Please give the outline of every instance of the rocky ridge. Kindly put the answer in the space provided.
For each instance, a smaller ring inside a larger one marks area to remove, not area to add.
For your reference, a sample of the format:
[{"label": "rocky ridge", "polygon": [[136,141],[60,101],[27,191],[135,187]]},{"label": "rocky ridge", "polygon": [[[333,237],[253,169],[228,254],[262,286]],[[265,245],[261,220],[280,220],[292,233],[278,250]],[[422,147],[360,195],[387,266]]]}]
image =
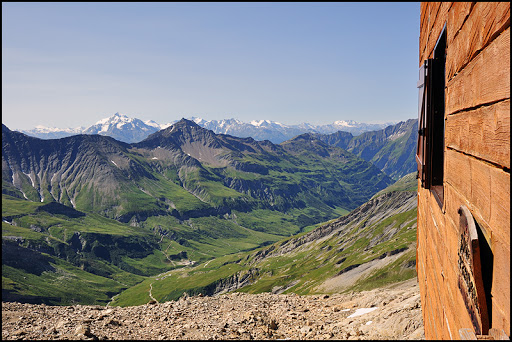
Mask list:
[{"label": "rocky ridge", "polygon": [[160,303],[154,301],[146,305],[127,307],[111,307],[78,305],[70,306],[52,306],[2,302],[2,340],[23,339],[57,340],[72,339],[94,340],[99,339],[133,339],[137,340],[160,339],[424,339],[424,335],[417,279],[411,279],[404,282],[369,291],[343,294],[305,296],[264,293],[259,294],[231,293],[211,297],[197,296],[182,296],[179,300]]}]

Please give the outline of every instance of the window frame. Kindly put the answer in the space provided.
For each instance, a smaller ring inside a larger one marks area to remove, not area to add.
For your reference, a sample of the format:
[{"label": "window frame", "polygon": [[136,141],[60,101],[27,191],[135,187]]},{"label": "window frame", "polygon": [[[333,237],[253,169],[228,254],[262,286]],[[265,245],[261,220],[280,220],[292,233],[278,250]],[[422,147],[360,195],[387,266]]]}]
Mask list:
[{"label": "window frame", "polygon": [[416,159],[418,166],[418,177],[421,181],[421,186],[426,189],[429,189],[442,209],[444,198],[444,144],[445,122],[445,76],[446,54],[446,24],[445,24],[434,47],[433,58],[426,59],[419,70],[419,80],[417,86],[419,90],[418,125],[418,137],[416,155]]}]

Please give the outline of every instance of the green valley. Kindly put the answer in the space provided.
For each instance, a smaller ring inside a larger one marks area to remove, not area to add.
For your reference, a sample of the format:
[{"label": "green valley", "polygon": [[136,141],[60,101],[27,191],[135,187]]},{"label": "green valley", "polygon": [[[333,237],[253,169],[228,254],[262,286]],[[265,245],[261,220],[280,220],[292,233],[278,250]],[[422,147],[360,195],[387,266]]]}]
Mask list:
[{"label": "green valley", "polygon": [[[333,276],[332,271],[369,262],[380,255],[409,245],[408,234],[400,230],[399,240],[380,246],[363,258],[358,243],[339,249],[345,240],[326,238],[317,247],[324,253],[314,257],[309,249],[261,260],[261,255],[273,254],[325,229],[325,225],[349,217],[377,193],[392,184],[392,180],[372,164],[345,150],[305,135],[275,145],[270,142],[213,133],[186,119],[135,144],[127,144],[108,137],[85,135],[49,140],[32,138],[2,126],[2,291],[4,300],[65,305],[73,303],[106,305],[116,295],[113,305],[133,305],[149,301],[149,288],[158,300],[176,299],[184,292],[209,294],[229,289],[250,292],[273,291],[291,291],[299,293],[313,293]],[[410,227],[407,214],[391,219]],[[362,227],[354,226],[352,237],[366,232]],[[344,255],[346,260],[333,266],[335,259]],[[396,268],[400,274],[403,262],[398,261]]]}]

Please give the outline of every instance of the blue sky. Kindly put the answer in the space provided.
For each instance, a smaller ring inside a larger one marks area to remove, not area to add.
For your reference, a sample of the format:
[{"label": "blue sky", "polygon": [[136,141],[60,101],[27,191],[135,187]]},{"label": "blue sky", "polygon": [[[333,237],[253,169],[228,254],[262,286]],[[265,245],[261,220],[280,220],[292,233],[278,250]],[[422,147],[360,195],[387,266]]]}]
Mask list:
[{"label": "blue sky", "polygon": [[355,120],[359,122],[386,122],[406,120],[417,116],[418,43],[420,3],[399,2],[393,3],[300,2],[296,3],[136,3],[125,3],[2,3],[2,122],[12,129],[29,129],[39,125],[62,128],[92,125],[97,121],[118,112],[137,118],[165,123],[184,117],[198,116],[208,120],[214,119],[235,118],[245,121],[265,119],[291,124],[306,122],[317,124],[331,123],[337,120]]}]

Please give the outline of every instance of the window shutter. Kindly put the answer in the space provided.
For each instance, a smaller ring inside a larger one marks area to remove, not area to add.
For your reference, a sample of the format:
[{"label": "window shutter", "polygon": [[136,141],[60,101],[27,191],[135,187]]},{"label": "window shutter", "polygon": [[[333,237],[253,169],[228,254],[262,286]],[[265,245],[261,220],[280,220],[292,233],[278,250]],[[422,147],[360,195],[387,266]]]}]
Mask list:
[{"label": "window shutter", "polygon": [[429,188],[428,165],[428,155],[429,157],[427,142],[427,126],[428,114],[430,103],[428,100],[428,94],[430,89],[428,89],[431,64],[431,60],[427,58],[419,70],[419,79],[416,87],[419,89],[418,98],[419,102],[418,111],[418,135],[416,157],[418,168],[418,175],[421,180],[421,183],[424,188]]}]

